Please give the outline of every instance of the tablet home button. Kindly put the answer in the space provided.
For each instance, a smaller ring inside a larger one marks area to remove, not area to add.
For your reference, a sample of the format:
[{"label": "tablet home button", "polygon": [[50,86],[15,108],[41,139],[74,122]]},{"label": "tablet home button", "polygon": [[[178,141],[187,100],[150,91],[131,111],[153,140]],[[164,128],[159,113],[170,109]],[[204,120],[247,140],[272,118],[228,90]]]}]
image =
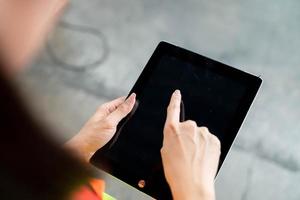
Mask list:
[{"label": "tablet home button", "polygon": [[140,180],[138,183],[138,187],[143,188],[144,188],[146,183],[145,184],[145,180]]}]

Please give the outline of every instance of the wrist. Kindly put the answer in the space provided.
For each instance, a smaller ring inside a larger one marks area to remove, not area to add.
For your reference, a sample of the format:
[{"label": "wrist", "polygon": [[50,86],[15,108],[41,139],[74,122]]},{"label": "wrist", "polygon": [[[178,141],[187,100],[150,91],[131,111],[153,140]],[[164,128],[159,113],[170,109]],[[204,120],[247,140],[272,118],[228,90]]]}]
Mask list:
[{"label": "wrist", "polygon": [[64,146],[73,152],[78,157],[86,162],[90,162],[89,161],[92,156],[94,152],[90,149],[88,144],[87,143],[84,138],[82,138],[80,134],[78,134],[72,138],[67,142],[66,142]]},{"label": "wrist", "polygon": [[173,197],[174,200],[186,200],[184,199],[193,200],[215,200],[215,191],[213,186],[210,187],[206,186],[198,186],[186,184],[179,186],[181,185],[171,186],[171,189]]}]

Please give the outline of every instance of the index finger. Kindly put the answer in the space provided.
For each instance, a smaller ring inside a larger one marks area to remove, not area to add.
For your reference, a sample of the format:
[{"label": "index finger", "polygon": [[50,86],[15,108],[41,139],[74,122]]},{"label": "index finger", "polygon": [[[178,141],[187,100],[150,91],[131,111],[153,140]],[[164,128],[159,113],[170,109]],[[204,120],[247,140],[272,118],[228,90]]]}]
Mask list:
[{"label": "index finger", "polygon": [[170,101],[167,111],[167,117],[166,122],[169,123],[179,123],[180,119],[180,110],[181,98],[181,94],[179,90],[175,90],[175,91],[172,95]]}]

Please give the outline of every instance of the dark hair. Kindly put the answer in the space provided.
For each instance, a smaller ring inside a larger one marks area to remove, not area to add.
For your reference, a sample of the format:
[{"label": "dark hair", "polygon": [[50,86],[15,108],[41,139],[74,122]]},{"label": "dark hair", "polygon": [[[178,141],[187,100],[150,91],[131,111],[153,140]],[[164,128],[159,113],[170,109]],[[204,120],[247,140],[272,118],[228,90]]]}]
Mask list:
[{"label": "dark hair", "polygon": [[32,116],[24,104],[13,84],[7,79],[1,71],[4,67],[0,59],[0,152],[0,199],[65,199],[72,190],[77,186],[84,183],[90,172],[82,165],[82,163],[61,148],[59,144],[49,137],[50,135],[47,130],[43,128],[40,124],[36,123]]}]

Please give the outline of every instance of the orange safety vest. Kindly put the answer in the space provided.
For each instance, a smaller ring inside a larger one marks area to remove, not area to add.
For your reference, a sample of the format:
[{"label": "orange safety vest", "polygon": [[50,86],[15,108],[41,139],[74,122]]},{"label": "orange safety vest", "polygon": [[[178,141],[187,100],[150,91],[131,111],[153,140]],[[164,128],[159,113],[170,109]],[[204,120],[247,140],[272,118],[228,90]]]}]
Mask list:
[{"label": "orange safety vest", "polygon": [[73,194],[71,200],[103,200],[103,196],[105,188],[105,183],[103,180],[97,179],[92,179],[89,183],[89,184],[83,186],[77,191]]}]

